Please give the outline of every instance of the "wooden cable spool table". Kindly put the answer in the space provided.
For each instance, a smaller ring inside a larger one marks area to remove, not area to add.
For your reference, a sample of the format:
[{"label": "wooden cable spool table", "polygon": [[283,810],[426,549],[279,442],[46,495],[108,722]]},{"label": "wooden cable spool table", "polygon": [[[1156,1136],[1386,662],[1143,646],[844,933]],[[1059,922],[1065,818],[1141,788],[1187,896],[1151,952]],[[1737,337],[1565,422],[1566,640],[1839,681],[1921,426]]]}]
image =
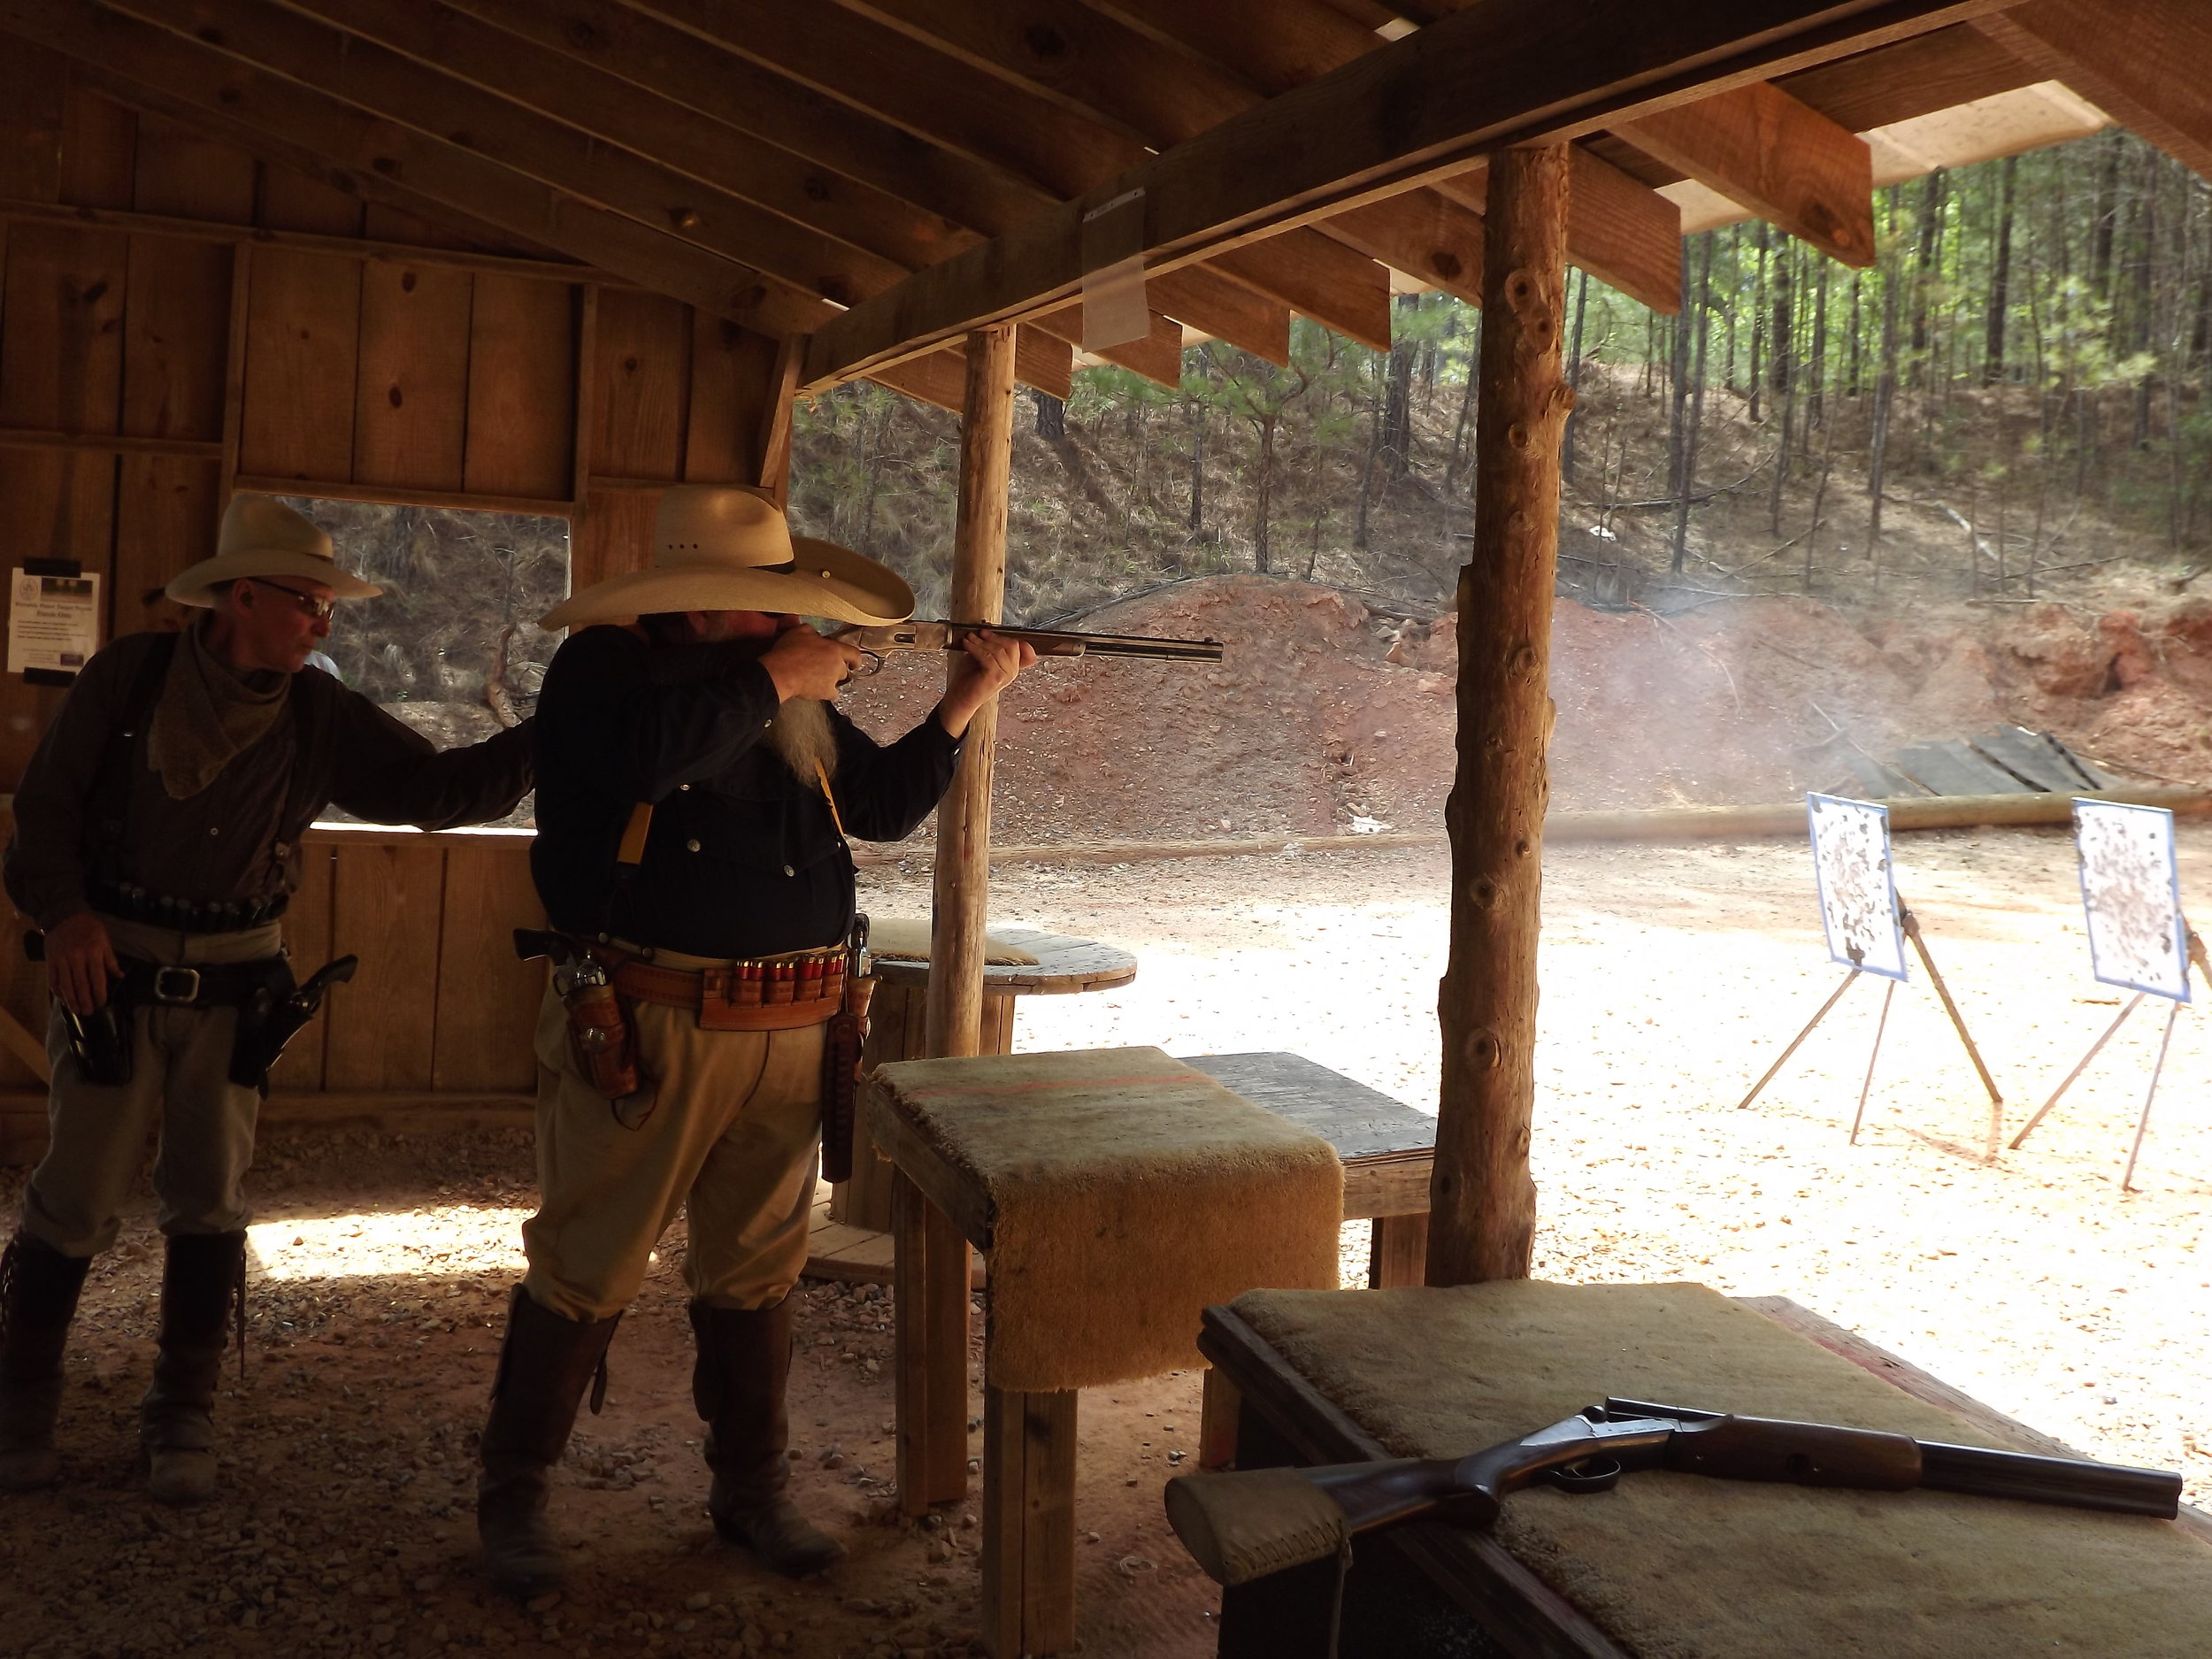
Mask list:
[{"label": "wooden cable spool table", "polygon": [[[1138,964],[1133,953],[1113,945],[1018,926],[990,928],[988,936],[1036,959],[1028,963],[986,963],[981,1053],[1011,1053],[1018,1000],[1025,996],[1073,995],[1119,987],[1134,980]],[[824,1187],[814,1206],[806,1274],[850,1282],[887,1283],[892,1279],[892,1168],[861,1127],[856,1125],[852,1180]],[[877,984],[863,1061],[864,1073],[884,1064],[923,1056],[929,964],[926,956],[876,956]]]}]

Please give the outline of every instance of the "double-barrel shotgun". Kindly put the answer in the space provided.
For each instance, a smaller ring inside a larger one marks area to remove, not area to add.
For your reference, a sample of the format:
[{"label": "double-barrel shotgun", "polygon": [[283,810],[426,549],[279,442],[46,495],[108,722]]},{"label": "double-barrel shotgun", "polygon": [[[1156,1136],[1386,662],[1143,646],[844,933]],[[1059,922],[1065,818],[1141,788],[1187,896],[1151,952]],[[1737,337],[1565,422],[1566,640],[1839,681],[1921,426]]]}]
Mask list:
[{"label": "double-barrel shotgun", "polygon": [[1197,1563],[1217,1582],[1230,1586],[1342,1554],[1355,1536],[1419,1521],[1484,1528],[1495,1522],[1506,1494],[1544,1481],[1573,1494],[1607,1492],[1630,1471],[1664,1470],[1732,1479],[1883,1491],[1920,1488],[2171,1518],[2177,1515],[2182,1478],[2170,1472],[1932,1442],[1873,1431],[1724,1414],[1622,1399],[1608,1399],[1555,1425],[1462,1458],[1383,1460],[1348,1464],[1182,1476],[1167,1482],[1164,1502],[1171,1525]]},{"label": "double-barrel shotgun", "polygon": [[1040,657],[1102,656],[1160,660],[1221,662],[1225,654],[1222,642],[1214,639],[1190,640],[1000,626],[996,625],[941,621],[910,621],[887,626],[844,627],[832,636],[861,649],[872,660],[863,673],[877,672],[885,656],[895,652],[962,650],[968,637],[987,629],[1001,638],[1029,643]]}]

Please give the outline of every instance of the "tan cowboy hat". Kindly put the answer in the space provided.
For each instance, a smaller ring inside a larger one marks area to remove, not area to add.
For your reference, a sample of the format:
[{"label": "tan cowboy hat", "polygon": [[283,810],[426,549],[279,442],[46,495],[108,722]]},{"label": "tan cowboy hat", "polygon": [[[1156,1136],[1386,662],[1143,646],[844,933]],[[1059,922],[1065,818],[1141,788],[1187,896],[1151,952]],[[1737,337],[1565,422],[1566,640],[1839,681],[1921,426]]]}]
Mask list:
[{"label": "tan cowboy hat", "polygon": [[741,488],[684,484],[664,490],[656,514],[653,568],[616,575],[572,595],[539,620],[549,631],[657,613],[694,611],[747,611],[817,617],[865,626],[885,626],[910,617],[916,599],[907,583],[887,566],[831,542],[791,535],[784,514],[759,495]]},{"label": "tan cowboy hat", "polygon": [[336,565],[331,536],[303,515],[268,495],[240,494],[234,496],[221,520],[216,556],[188,568],[170,581],[164,591],[170,599],[187,605],[208,607],[215,603],[211,589],[219,584],[244,579],[288,576],[309,580],[328,588],[336,599],[358,599],[378,596],[383,590],[347,572]]}]

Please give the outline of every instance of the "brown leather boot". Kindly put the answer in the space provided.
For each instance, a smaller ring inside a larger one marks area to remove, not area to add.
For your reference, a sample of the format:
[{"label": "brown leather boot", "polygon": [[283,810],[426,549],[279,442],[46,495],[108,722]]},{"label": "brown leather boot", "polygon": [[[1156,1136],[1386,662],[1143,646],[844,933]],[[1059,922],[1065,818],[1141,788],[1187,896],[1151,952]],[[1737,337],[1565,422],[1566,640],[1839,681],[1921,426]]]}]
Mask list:
[{"label": "brown leather boot", "polygon": [[63,1353],[90,1260],[66,1256],[29,1234],[18,1233],[0,1258],[0,1489],[24,1490],[51,1485],[59,1476],[59,1458],[52,1439],[63,1388]]},{"label": "brown leather boot", "polygon": [[570,1320],[537,1304],[518,1284],[511,1293],[509,1322],[495,1379],[492,1410],[481,1438],[477,1518],[487,1573],[500,1589],[527,1599],[558,1586],[564,1573],[564,1553],[547,1520],[549,1469],[558,1461],[570,1437],[582,1397],[600,1368],[620,1316],[588,1323]]},{"label": "brown leather boot", "polygon": [[845,1556],[843,1547],[809,1524],[788,1496],[787,1423],[785,1397],[792,1349],[792,1312],[787,1299],[771,1308],[753,1311],[719,1309],[695,1300],[688,1307],[698,1348],[694,1379],[695,1406],[708,1426],[705,1456],[713,1474],[709,1508],[717,1532],[726,1541],[748,1546],[766,1565],[794,1578],[820,1572]]},{"label": "brown leather boot", "polygon": [[246,1233],[239,1231],[215,1234],[173,1236],[166,1240],[158,1348],[151,1385],[142,1401],[140,1438],[149,1463],[148,1494],[158,1502],[185,1505],[207,1501],[216,1490],[216,1457],[212,1445],[211,1411],[234,1310],[242,1311]]}]

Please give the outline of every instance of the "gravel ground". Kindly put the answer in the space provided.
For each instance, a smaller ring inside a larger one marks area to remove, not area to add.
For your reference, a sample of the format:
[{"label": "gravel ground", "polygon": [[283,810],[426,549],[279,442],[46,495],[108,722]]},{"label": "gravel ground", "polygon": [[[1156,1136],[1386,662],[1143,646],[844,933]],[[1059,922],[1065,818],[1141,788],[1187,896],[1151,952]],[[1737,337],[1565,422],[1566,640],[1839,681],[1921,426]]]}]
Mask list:
[{"label": "gravel ground", "polygon": [[[675,1231],[618,1339],[607,1413],[584,1419],[555,1500],[579,1565],[559,1601],[515,1608],[476,1578],[469,1511],[474,1442],[531,1184],[526,1136],[484,1133],[439,1140],[292,1130],[265,1136],[257,1188],[251,1374],[225,1390],[226,1497],[195,1515],[144,1502],[130,1432],[155,1315],[159,1248],[143,1196],[89,1285],[62,1427],[68,1484],[0,1504],[0,1653],[34,1655],[800,1654],[837,1659],[970,1653],[978,1586],[972,1504],[915,1526],[891,1513],[889,1304],[881,1295],[812,1286],[803,1293],[793,1414],[803,1501],[854,1548],[852,1563],[807,1586],[773,1582],[714,1542],[703,1519]],[[1540,1274],[1572,1280],[1698,1279],[1734,1294],[1788,1295],[2085,1453],[2185,1471],[2199,1501],[2212,1497],[2212,1280],[2201,1244],[2212,1160],[2201,1020],[2183,1013],[2134,1194],[2117,1187],[2158,1026],[2140,1015],[2023,1151],[1982,1164],[1987,1103],[1924,982],[1897,996],[1859,1145],[1846,1141],[1879,999],[1856,988],[1751,1110],[1735,1102],[1839,979],[1817,941],[1807,857],[1799,842],[1555,850],[1548,856],[1536,1138]],[[1448,865],[1438,854],[1380,854],[1001,870],[994,916],[1130,945],[1143,967],[1122,991],[1025,1002],[1017,1039],[1025,1049],[1151,1042],[1179,1054],[1289,1048],[1428,1110],[1435,1092],[1434,986],[1442,965]],[[1907,837],[1899,878],[2020,1123],[2116,1010],[2119,995],[2089,981],[2068,841],[2058,833]],[[1087,1655],[1196,1656],[1212,1651],[1211,1594],[1161,1523],[1157,1486],[1196,1436],[1197,1377],[1189,1373],[1083,1398],[1078,1594]],[[864,872],[878,913],[927,912],[920,870]],[[2212,879],[2212,830],[2184,830],[2185,892]]]}]

